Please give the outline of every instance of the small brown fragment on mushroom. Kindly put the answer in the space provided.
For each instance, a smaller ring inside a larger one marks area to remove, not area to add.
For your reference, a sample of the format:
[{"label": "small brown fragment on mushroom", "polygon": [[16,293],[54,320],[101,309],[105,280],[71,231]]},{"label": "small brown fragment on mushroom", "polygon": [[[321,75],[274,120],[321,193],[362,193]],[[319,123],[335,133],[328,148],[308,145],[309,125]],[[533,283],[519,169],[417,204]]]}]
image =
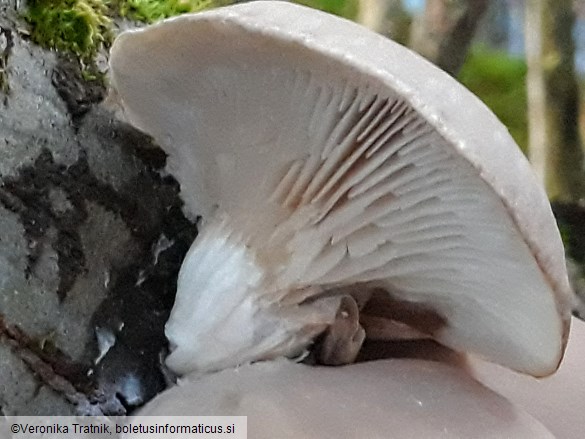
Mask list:
[{"label": "small brown fragment on mushroom", "polygon": [[340,365],[353,363],[358,355],[366,336],[366,333],[360,324],[360,313],[356,301],[350,296],[344,296],[341,300],[340,306],[334,322],[329,326],[324,335],[320,349],[319,359],[322,364],[329,365]]}]

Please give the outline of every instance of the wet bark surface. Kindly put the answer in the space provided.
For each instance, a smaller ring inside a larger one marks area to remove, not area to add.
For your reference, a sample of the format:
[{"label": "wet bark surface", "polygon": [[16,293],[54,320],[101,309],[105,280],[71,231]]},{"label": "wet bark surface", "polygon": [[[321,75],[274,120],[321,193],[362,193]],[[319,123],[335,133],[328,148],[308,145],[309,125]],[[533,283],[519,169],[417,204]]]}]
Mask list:
[{"label": "wet bark surface", "polygon": [[0,2],[0,409],[3,414],[122,414],[132,411],[166,386],[162,360],[167,348],[163,328],[174,299],[176,278],[183,256],[196,234],[196,227],[182,215],[178,184],[164,172],[166,156],[145,136],[115,118],[102,104],[106,89],[100,81],[84,81],[78,62],[40,48],[29,42],[14,1],[4,0]]}]

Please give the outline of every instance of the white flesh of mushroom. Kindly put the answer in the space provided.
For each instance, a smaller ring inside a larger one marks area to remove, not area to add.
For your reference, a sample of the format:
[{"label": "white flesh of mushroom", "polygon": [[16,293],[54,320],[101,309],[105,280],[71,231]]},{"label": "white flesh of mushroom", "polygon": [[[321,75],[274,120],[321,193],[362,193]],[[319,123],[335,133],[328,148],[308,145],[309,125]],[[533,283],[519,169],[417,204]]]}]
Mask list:
[{"label": "white flesh of mushroom", "polygon": [[122,34],[115,43],[111,54],[112,80],[129,122],[153,136],[169,154],[168,168],[180,183],[187,214],[203,216],[204,223],[181,268],[176,302],[165,331],[174,349],[167,364],[178,373],[219,369],[255,360],[300,354],[316,335],[333,322],[342,294],[384,290],[392,302],[432,311],[443,324],[426,331],[440,342],[458,351],[469,351],[516,370],[540,376],[552,373],[561,360],[570,322],[569,290],[561,241],[546,196],[505,128],[479,100],[444,73],[410,51],[351,22],[291,4],[278,2],[256,2],[175,18],[145,29]]}]

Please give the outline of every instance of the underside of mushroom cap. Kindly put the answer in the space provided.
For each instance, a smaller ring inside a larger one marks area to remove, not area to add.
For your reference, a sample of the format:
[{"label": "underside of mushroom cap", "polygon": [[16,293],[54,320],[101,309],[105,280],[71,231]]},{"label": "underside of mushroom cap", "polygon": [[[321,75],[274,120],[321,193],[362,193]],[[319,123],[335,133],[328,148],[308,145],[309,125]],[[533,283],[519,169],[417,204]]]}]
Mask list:
[{"label": "underside of mushroom cap", "polygon": [[260,264],[278,261],[270,270],[270,291],[293,291],[317,284],[331,291],[349,285],[386,290],[394,300],[432,309],[445,324],[431,335],[454,349],[474,352],[514,369],[540,376],[554,372],[561,360],[570,322],[569,290],[561,241],[545,194],[505,128],[481,102],[449,76],[401,46],[345,20],[286,2],[256,2],[172,19],[144,30],[125,33],[116,40],[111,55],[112,81],[129,121],[154,137],[169,154],[169,169],[180,183],[188,213],[209,219],[219,210],[245,235]]}]

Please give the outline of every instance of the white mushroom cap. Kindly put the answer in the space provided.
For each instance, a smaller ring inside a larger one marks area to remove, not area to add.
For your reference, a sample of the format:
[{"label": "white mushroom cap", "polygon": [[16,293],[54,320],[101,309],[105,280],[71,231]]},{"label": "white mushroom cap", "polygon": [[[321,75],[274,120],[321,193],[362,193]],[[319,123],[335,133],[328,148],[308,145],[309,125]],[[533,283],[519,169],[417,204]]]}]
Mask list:
[{"label": "white mushroom cap", "polygon": [[519,407],[481,385],[460,368],[436,362],[418,360],[394,359],[336,367],[313,367],[282,360],[258,363],[195,378],[187,378],[174,387],[159,395],[138,412],[142,416],[247,416],[248,437],[258,439],[279,437],[283,439],[336,438],[455,438],[498,439],[505,438],[548,439],[554,437],[543,425]]},{"label": "white mushroom cap", "polygon": [[181,16],[144,29],[122,34],[115,42],[111,53],[112,80],[129,121],[154,137],[169,154],[169,169],[180,183],[187,213],[202,215],[206,223],[183,264],[175,306],[166,333],[175,347],[168,364],[180,374],[195,369],[215,369],[258,359],[298,353],[336,314],[332,302],[318,310],[299,306],[327,291],[383,289],[394,302],[433,312],[442,324],[426,329],[436,339],[455,350],[469,351],[517,370],[539,376],[550,374],[559,366],[568,334],[570,318],[570,295],[561,240],[545,194],[504,126],[479,100],[449,76],[405,48],[348,21],[288,3],[267,1],[243,4],[194,15]]}]

